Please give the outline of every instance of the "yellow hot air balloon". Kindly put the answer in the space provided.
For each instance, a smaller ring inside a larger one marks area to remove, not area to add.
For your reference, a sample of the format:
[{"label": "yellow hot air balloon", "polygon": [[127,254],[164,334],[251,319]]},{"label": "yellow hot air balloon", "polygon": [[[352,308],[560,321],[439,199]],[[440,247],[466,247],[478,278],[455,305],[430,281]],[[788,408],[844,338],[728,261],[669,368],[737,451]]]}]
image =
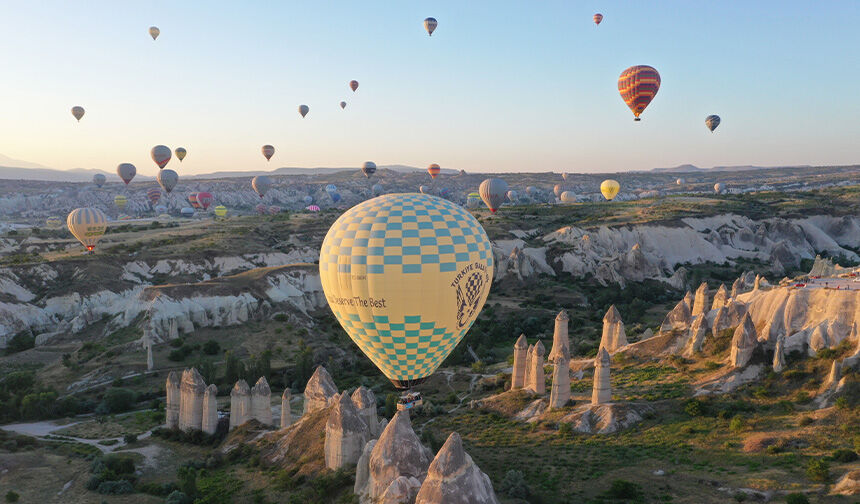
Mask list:
[{"label": "yellow hot air balloon", "polygon": [[227,211],[228,211],[226,207],[222,205],[219,205],[215,207],[214,212],[216,217],[221,218],[225,217],[227,215]]},{"label": "yellow hot air balloon", "polygon": [[615,198],[618,193],[620,189],[620,184],[616,181],[612,179],[608,179],[601,182],[600,190],[606,200],[611,200]]},{"label": "yellow hot air balloon", "polygon": [[123,210],[127,204],[128,200],[126,196],[122,195],[119,195],[115,196],[114,201],[115,205],[121,210]]},{"label": "yellow hot air balloon", "polygon": [[101,236],[105,233],[107,224],[107,218],[101,210],[93,208],[78,208],[69,213],[67,220],[67,226],[72,234],[86,247],[88,251],[92,251]]},{"label": "yellow hot air balloon", "polygon": [[477,317],[488,295],[493,275],[493,257],[490,242],[484,230],[474,217],[458,205],[431,195],[410,193],[383,195],[356,205],[338,218],[330,228],[322,244],[319,263],[322,286],[330,308],[350,337],[397,388],[408,388],[428,378],[463,338]]},{"label": "yellow hot air balloon", "polygon": [[175,154],[177,158],[178,158],[181,163],[184,158],[185,158],[187,154],[187,150],[185,148],[181,147],[177,147],[175,150]]}]

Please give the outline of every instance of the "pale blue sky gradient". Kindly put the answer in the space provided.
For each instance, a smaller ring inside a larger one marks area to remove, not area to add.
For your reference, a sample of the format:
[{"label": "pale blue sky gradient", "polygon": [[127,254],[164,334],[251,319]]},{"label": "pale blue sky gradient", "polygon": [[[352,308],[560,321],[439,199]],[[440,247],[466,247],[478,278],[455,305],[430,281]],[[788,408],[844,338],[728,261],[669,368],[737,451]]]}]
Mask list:
[{"label": "pale blue sky gradient", "polygon": [[[860,63],[860,2],[756,1],[709,2],[699,1],[405,1],[200,2],[53,1],[7,2],[2,7],[0,154],[57,168],[96,168],[112,171],[119,162],[132,162],[147,176],[158,171],[148,154],[152,145],[184,146],[190,152],[182,166],[172,160],[169,166],[183,173],[267,168],[259,146],[271,142],[278,151],[269,166],[358,166],[367,159],[380,164],[439,165],[470,171],[539,171],[612,172],[692,163],[701,166],[749,164],[763,165],[850,164],[860,161],[858,134]],[[638,124],[615,88],[619,72],[634,64],[650,64],[661,72],[662,88]],[[705,128],[704,118],[715,112],[724,120],[713,135]],[[421,25],[426,16],[436,16],[440,25],[431,39]],[[84,105],[88,113],[78,125],[68,110],[74,105]],[[311,112],[303,121],[295,109],[304,102]],[[153,24],[162,30],[154,43],[146,31]],[[357,94],[347,88],[351,78],[361,82]],[[606,17],[599,27],[590,18],[598,11]]]}]

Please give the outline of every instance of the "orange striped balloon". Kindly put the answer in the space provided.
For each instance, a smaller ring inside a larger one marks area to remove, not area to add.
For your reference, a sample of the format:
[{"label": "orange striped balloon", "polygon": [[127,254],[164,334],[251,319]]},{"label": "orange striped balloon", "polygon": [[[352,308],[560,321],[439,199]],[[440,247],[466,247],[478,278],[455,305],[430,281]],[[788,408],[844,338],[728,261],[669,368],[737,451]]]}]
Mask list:
[{"label": "orange striped balloon", "polygon": [[433,179],[437,178],[441,171],[441,169],[439,165],[434,163],[434,164],[429,165],[428,169],[427,170],[431,177]]},{"label": "orange striped balloon", "polygon": [[599,25],[603,19],[603,15],[599,13],[597,13],[593,15],[593,20],[596,25]]},{"label": "orange striped balloon", "polygon": [[645,65],[637,65],[626,69],[621,74],[618,80],[618,89],[622,98],[634,114],[634,121],[640,121],[639,116],[650,103],[658,91],[660,86],[661,81],[659,73],[653,67]]}]

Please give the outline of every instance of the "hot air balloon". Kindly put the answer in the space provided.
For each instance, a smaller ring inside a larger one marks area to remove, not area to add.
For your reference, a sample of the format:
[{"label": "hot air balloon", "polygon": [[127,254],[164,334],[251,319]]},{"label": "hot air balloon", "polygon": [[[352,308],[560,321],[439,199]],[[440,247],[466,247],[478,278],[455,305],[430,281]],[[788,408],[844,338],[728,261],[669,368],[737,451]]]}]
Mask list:
[{"label": "hot air balloon", "polygon": [[359,86],[359,84],[357,80],[351,80],[349,84],[350,89],[354,92],[356,91]]},{"label": "hot air balloon", "polygon": [[158,218],[160,218],[165,214],[167,213],[168,209],[167,205],[160,204],[155,207],[155,211],[157,215],[158,213]]},{"label": "hot air balloon", "polygon": [[151,157],[158,167],[162,169],[167,165],[171,158],[171,151],[169,147],[162,145],[157,145],[151,149]]},{"label": "hot air balloon", "polygon": [[197,202],[200,208],[206,211],[213,201],[214,199],[213,195],[209,192],[197,192]]},{"label": "hot air balloon", "polygon": [[492,213],[495,213],[501,205],[505,198],[505,195],[508,190],[508,186],[506,182],[497,178],[491,178],[483,181],[479,187],[479,193],[481,198]]},{"label": "hot air balloon", "polygon": [[432,36],[432,34],[436,28],[438,24],[437,20],[433,17],[429,17],[424,20],[424,25],[425,29],[428,33],[429,36]]},{"label": "hot air balloon", "polygon": [[565,203],[574,203],[578,200],[576,200],[576,194],[571,191],[563,191],[560,196],[560,200]]},{"label": "hot air balloon", "polygon": [[136,168],[133,164],[129,163],[122,163],[117,166],[117,174],[124,182],[127,186],[136,174]]},{"label": "hot air balloon", "polygon": [[329,184],[325,186],[325,190],[328,194],[332,194],[337,192],[337,189],[335,185],[333,184]]},{"label": "hot air balloon", "polygon": [[160,189],[156,188],[151,188],[147,190],[147,197],[153,207],[154,207],[161,197],[161,193]]},{"label": "hot air balloon", "polygon": [[58,228],[62,226],[62,221],[59,217],[53,216],[46,218],[46,226],[50,228]]},{"label": "hot air balloon", "polygon": [[467,195],[466,206],[469,208],[473,208],[477,207],[480,201],[481,201],[480,194],[476,192],[472,192]]},{"label": "hot air balloon", "polygon": [[636,65],[628,68],[622,72],[618,80],[618,89],[622,98],[634,114],[634,121],[640,121],[640,115],[652,100],[657,93],[659,89],[661,81],[659,73],[652,67],[645,65]]},{"label": "hot air balloon", "polygon": [[563,181],[567,181],[570,175],[566,172],[565,171],[562,175]]},{"label": "hot air balloon", "polygon": [[307,115],[309,111],[309,107],[306,105],[301,105],[297,108],[300,114],[303,118]]},{"label": "hot air balloon", "polygon": [[275,148],[271,145],[266,144],[268,145],[263,145],[261,149],[262,153],[267,160],[268,162],[274,154],[275,152]]},{"label": "hot air balloon", "polygon": [[254,177],[251,182],[251,185],[254,190],[258,194],[260,198],[263,198],[267,191],[271,188],[272,184],[271,179],[267,176],[263,175],[259,175]]},{"label": "hot air balloon", "polygon": [[180,209],[180,215],[184,217],[191,217],[193,216],[195,212],[194,208],[188,207],[184,207]]},{"label": "hot air balloon", "polygon": [[175,150],[175,154],[178,159],[181,163],[187,154],[187,150],[185,148],[181,147],[177,147]]},{"label": "hot air balloon", "polygon": [[381,184],[377,183],[372,186],[372,192],[374,196],[378,196],[380,195],[384,192],[384,188]]},{"label": "hot air balloon", "polygon": [[313,197],[309,195],[306,195],[303,199],[304,204],[307,205],[311,204],[313,201]]},{"label": "hot air balloon", "polygon": [[160,33],[160,31],[158,27],[152,26],[149,29],[149,33],[154,41],[155,40],[156,40]]},{"label": "hot air balloon", "polygon": [[222,205],[219,205],[214,208],[214,213],[216,217],[221,218],[225,217],[227,215],[228,211],[226,207]]},{"label": "hot air balloon", "polygon": [[557,196],[555,197],[560,197],[561,195],[564,191],[564,187],[560,184],[556,184],[553,188],[553,193]]},{"label": "hot air balloon", "polygon": [[441,169],[439,165],[434,163],[428,166],[427,170],[432,179],[434,179],[438,177],[441,171]]},{"label": "hot air balloon", "polygon": [[616,181],[612,179],[608,179],[601,182],[600,190],[606,200],[611,200],[615,198],[618,193],[620,189],[620,184]]},{"label": "hot air balloon", "polygon": [[526,193],[529,197],[534,198],[539,194],[539,190],[534,186],[527,186],[526,189]]},{"label": "hot air balloon", "polygon": [[159,184],[166,194],[170,194],[171,192],[178,182],[178,174],[174,171],[170,169],[165,169],[159,171],[157,175],[157,180]]},{"label": "hot air balloon", "polygon": [[362,166],[361,170],[368,179],[377,171],[377,167],[375,163],[371,161],[366,161]]},{"label": "hot air balloon", "polygon": [[84,116],[85,112],[84,108],[80,106],[74,106],[71,110],[72,115],[75,117],[78,122],[79,122],[82,117]]},{"label": "hot air balloon", "polygon": [[123,210],[126,206],[128,201],[127,197],[123,195],[116,195],[114,199],[115,204],[119,210]]},{"label": "hot air balloon", "polygon": [[341,101],[340,103],[340,107],[344,110],[347,104],[345,101]]},{"label": "hot air balloon", "polygon": [[198,204],[197,197],[198,193],[194,192],[195,193],[190,193],[188,197],[189,204],[190,204],[192,208],[197,209],[200,207],[199,202]]},{"label": "hot air balloon", "polygon": [[[434,372],[465,335],[476,319],[488,296],[493,276],[493,258],[491,245],[484,230],[474,217],[453,203],[434,196],[414,194],[390,194],[360,203],[340,216],[330,228],[322,244],[319,263],[321,283],[330,308],[350,337],[392,383],[399,388],[408,388],[424,381]],[[421,233],[420,245],[406,247],[404,236],[417,236]],[[415,220],[388,219],[394,213],[415,216]],[[465,243],[451,245],[454,228],[457,236],[465,237]],[[368,241],[367,247],[349,246],[359,241]],[[450,223],[454,227],[436,226],[438,222]]]},{"label": "hot air balloon", "polygon": [[509,190],[506,194],[506,196],[510,202],[516,202],[518,199],[518,194],[516,190]]},{"label": "hot air balloon", "polygon": [[439,189],[438,195],[441,197],[448,199],[451,193],[451,189],[447,187],[443,187]]},{"label": "hot air balloon", "polygon": [[281,207],[277,206],[271,206],[268,208],[268,212],[270,215],[274,215],[277,214],[281,212]]},{"label": "hot air balloon", "polygon": [[262,215],[267,213],[268,207],[263,204],[259,204],[255,206],[255,209],[257,213]]},{"label": "hot air balloon", "polygon": [[307,210],[311,212],[318,212],[320,211],[320,207],[316,205],[310,205],[306,207],[306,211]]},{"label": "hot air balloon", "polygon": [[85,246],[88,251],[92,251],[102,235],[105,233],[107,225],[107,218],[101,210],[94,208],[78,208],[69,213],[67,219],[67,226],[71,233]]},{"label": "hot air balloon", "polygon": [[705,118],[705,123],[708,129],[712,132],[718,127],[721,121],[720,117],[717,115],[710,115]]},{"label": "hot air balloon", "polygon": [[714,186],[714,190],[716,194],[720,194],[725,190],[725,186],[724,183],[716,183]]},{"label": "hot air balloon", "polygon": [[421,185],[420,187],[419,185],[419,192],[423,194],[429,194],[431,189],[430,188],[430,187],[425,185]]},{"label": "hot air balloon", "polygon": [[683,178],[679,178],[677,179],[676,180],[676,185],[682,186],[681,185],[685,184],[685,179]]},{"label": "hot air balloon", "polygon": [[603,15],[599,13],[597,13],[593,15],[593,20],[596,25],[599,25],[603,19]]},{"label": "hot air balloon", "polygon": [[100,188],[105,184],[106,180],[106,178],[104,174],[98,173],[93,176],[93,183],[99,188]]},{"label": "hot air balloon", "polygon": [[335,192],[330,195],[333,202],[333,203],[337,203],[342,199],[340,194]]}]

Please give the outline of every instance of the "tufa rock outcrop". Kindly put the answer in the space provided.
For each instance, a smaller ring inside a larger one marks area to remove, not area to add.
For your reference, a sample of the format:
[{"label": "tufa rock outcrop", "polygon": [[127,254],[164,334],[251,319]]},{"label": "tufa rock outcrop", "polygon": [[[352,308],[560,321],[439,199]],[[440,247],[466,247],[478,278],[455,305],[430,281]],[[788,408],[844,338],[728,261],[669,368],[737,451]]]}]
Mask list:
[{"label": "tufa rock outcrop", "polygon": [[785,337],[780,337],[776,343],[772,365],[773,371],[779,373],[783,371],[786,367],[784,346],[785,342]]},{"label": "tufa rock outcrop", "polygon": [[757,346],[758,342],[756,330],[751,318],[747,312],[743,318],[740,325],[735,330],[731,345],[730,360],[730,364],[736,368],[742,368],[748,364]]},{"label": "tufa rock outcrop", "polygon": [[280,428],[283,429],[291,425],[292,421],[292,417],[290,404],[291,398],[291,388],[286,388],[282,394],[281,403]]},{"label": "tufa rock outcrop", "polygon": [[708,288],[707,283],[703,282],[696,291],[693,307],[691,313],[693,317],[700,315],[708,311],[709,302],[708,293]]},{"label": "tufa rock outcrop", "polygon": [[528,357],[529,347],[525,335],[521,334],[514,346],[514,358],[512,376],[511,389],[514,390],[524,388],[526,380]]},{"label": "tufa rock outcrop", "polygon": [[714,296],[713,302],[711,308],[712,310],[717,309],[725,305],[728,299],[728,293],[726,288],[724,284],[721,284]]},{"label": "tufa rock outcrop", "polygon": [[571,391],[570,384],[570,357],[567,349],[563,349],[553,362],[554,366],[552,380],[549,407],[552,409],[564,408],[570,400]]},{"label": "tufa rock outcrop", "polygon": [[259,378],[259,379],[251,390],[250,404],[251,408],[251,416],[264,425],[268,426],[272,426],[271,390],[265,376]]},{"label": "tufa rock outcrop", "polygon": [[180,405],[181,400],[180,381],[181,383],[180,375],[175,371],[170,371],[166,383],[166,404],[165,409],[166,423],[166,427],[170,429],[179,427]]},{"label": "tufa rock outcrop", "polygon": [[552,349],[547,359],[550,362],[554,362],[557,357],[566,351],[569,359],[570,353],[569,335],[568,331],[569,317],[565,311],[560,311],[556,316],[555,320]]},{"label": "tufa rock outcrop", "polygon": [[329,373],[324,367],[320,365],[316,369],[314,373],[307,383],[304,393],[304,404],[303,415],[305,415],[323,409],[329,405],[334,395],[338,393],[337,389]]},{"label": "tufa rock outcrop", "polygon": [[686,331],[690,326],[692,318],[690,309],[686,301],[682,299],[666,316],[663,321],[660,328],[660,332],[669,332],[674,330],[681,331]]},{"label": "tufa rock outcrop", "polygon": [[499,504],[488,476],[480,470],[463,448],[461,439],[458,433],[452,432],[430,465],[425,479],[415,500],[415,504]]},{"label": "tufa rock outcrop", "polygon": [[195,430],[201,430],[203,417],[203,403],[206,386],[204,380],[196,368],[192,368],[183,371],[180,387],[181,397],[180,401],[179,422],[179,428],[184,431]]},{"label": "tufa rock outcrop", "polygon": [[231,391],[231,407],[229,425],[231,430],[244,424],[252,418],[251,401],[251,395],[249,386],[246,381],[240,378],[235,384]]},{"label": "tufa rock outcrop", "polygon": [[326,468],[334,470],[346,466],[356,464],[360,457],[364,446],[371,437],[370,431],[366,423],[361,417],[350,396],[344,391],[340,396],[329,414],[325,429],[325,458]]},{"label": "tufa rock outcrop", "polygon": [[534,346],[530,346],[528,354],[528,358],[525,389],[537,395],[543,395],[546,391],[544,368],[544,358],[545,350],[542,342],[538,341]]},{"label": "tufa rock outcrop", "polygon": [[686,348],[684,350],[684,356],[689,357],[702,350],[704,342],[707,336],[711,331],[710,325],[706,316],[700,316],[695,319],[689,330],[689,337]]},{"label": "tufa rock outcrop", "polygon": [[592,400],[592,405],[596,405],[611,402],[610,365],[610,357],[605,348],[600,348],[594,362],[595,366],[594,374]]},{"label": "tufa rock outcrop", "polygon": [[211,384],[206,388],[203,400],[202,423],[202,431],[210,435],[215,434],[218,424],[217,397],[217,385]]},{"label": "tufa rock outcrop", "polygon": [[611,305],[603,319],[603,330],[600,344],[600,348],[605,348],[608,352],[612,353],[628,345],[624,326],[619,313],[614,305]]},{"label": "tufa rock outcrop", "polygon": [[363,386],[359,386],[352,394],[351,399],[357,410],[359,415],[367,426],[371,437],[378,437],[380,433],[377,411],[377,404],[375,395],[371,390]]}]

